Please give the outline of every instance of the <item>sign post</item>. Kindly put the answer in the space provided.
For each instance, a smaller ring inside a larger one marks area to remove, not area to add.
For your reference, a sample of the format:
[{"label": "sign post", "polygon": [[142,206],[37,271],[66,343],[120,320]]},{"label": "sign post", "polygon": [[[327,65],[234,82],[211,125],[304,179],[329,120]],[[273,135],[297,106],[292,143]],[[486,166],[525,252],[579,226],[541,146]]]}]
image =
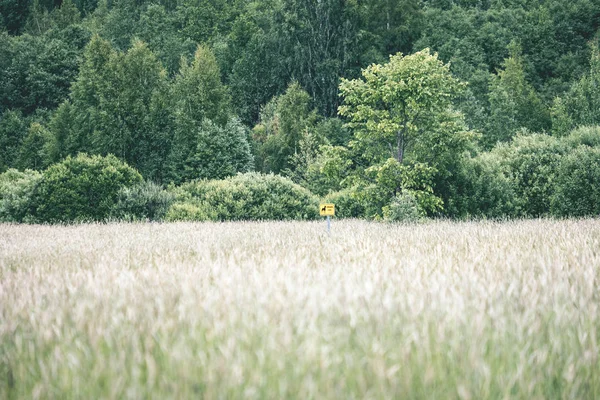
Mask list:
[{"label": "sign post", "polygon": [[335,205],[330,203],[326,203],[328,204],[321,204],[320,207],[320,215],[322,216],[326,216],[327,218],[327,231],[329,235],[330,233],[331,220],[331,216],[335,216]]}]

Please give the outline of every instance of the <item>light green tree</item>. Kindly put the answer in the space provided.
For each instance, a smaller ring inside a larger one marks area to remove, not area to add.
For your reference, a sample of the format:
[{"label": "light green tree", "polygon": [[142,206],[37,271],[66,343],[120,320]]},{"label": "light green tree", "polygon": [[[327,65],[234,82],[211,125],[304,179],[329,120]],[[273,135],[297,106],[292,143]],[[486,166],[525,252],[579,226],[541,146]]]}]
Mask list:
[{"label": "light green tree", "polygon": [[105,98],[104,94],[111,82],[110,61],[117,55],[109,42],[95,34],[84,50],[82,62],[78,76],[71,88],[71,99],[59,106],[50,123],[51,130],[56,139],[57,146],[55,153],[62,156],[75,155],[79,152],[92,152],[92,134],[99,128],[101,108]]},{"label": "light green tree", "polygon": [[190,121],[199,122],[208,119],[216,123],[223,124],[228,120],[230,109],[230,99],[227,87],[221,82],[221,72],[213,51],[205,45],[199,45],[195,53],[193,61],[190,63],[182,57],[180,71],[173,84],[172,95],[178,113]]},{"label": "light green tree", "polygon": [[147,178],[157,179],[162,168],[164,154],[163,150],[168,144],[165,137],[166,133],[156,129],[153,114],[161,109],[154,104],[165,96],[168,89],[166,72],[156,57],[142,41],[134,41],[132,47],[125,53],[116,53],[111,57],[108,67],[108,81],[98,83],[102,85],[99,91],[100,103],[96,109],[99,117],[92,133],[92,148],[96,154],[113,154],[137,169]]},{"label": "light green tree", "polygon": [[446,188],[444,182],[473,135],[466,129],[463,116],[452,109],[452,102],[465,85],[451,75],[448,65],[439,60],[437,55],[427,49],[405,57],[401,54],[391,55],[389,63],[381,65],[373,64],[362,71],[362,79],[342,80],[340,88],[344,101],[338,112],[348,120],[347,126],[354,130],[354,139],[350,143],[354,159],[356,178],[347,181],[363,188],[359,194],[365,203],[374,206],[367,209],[369,215],[381,216],[382,210],[395,195],[408,191],[416,198],[423,212],[435,212],[441,209]]},{"label": "light green tree", "polygon": [[195,179],[222,179],[239,173],[250,172],[253,166],[253,159],[248,140],[247,130],[238,119],[232,118],[222,127],[207,119],[203,122],[197,132],[196,148],[187,165],[189,177]]},{"label": "light green tree", "polygon": [[[362,79],[347,80],[342,78],[340,90],[345,102],[339,108],[339,114],[347,118],[349,127],[354,130],[354,146],[360,148],[375,162],[380,162],[388,158],[394,158],[401,164],[421,143],[430,142],[432,132],[439,131],[442,124],[448,124],[451,120],[458,119],[459,115],[453,115],[451,109],[453,99],[465,85],[452,76],[448,65],[443,64],[435,54],[431,54],[428,48],[407,56],[399,53],[391,56],[388,64],[373,64],[362,71]],[[413,158],[419,159],[419,154],[413,154]],[[452,136],[445,141],[456,140]]]}]

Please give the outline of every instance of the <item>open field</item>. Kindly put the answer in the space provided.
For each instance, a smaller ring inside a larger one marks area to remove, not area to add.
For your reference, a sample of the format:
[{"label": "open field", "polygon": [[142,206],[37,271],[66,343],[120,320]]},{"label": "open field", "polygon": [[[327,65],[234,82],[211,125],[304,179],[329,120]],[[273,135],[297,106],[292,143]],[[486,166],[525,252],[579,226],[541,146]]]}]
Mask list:
[{"label": "open field", "polygon": [[118,224],[61,227],[0,225],[0,399],[13,398],[420,398],[600,398],[600,220],[575,221],[533,221],[502,223],[466,223],[434,222],[410,227],[353,221],[334,221],[331,238],[326,236],[324,223]]}]

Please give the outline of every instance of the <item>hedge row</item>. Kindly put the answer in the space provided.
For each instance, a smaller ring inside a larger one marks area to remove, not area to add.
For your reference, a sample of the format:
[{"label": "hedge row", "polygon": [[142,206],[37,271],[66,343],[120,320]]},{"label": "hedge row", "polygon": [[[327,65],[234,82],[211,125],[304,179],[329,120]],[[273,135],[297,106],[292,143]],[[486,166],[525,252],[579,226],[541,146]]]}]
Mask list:
[{"label": "hedge row", "polygon": [[[446,197],[443,216],[455,218],[533,218],[549,216],[560,217],[579,217],[600,216],[600,127],[582,127],[574,131],[568,136],[559,138],[543,134],[523,134],[516,136],[512,142],[499,144],[492,151],[480,153],[475,156],[465,155],[457,169],[449,172],[451,193]],[[339,216],[364,218],[370,206],[378,201],[365,188],[353,187],[329,194],[325,200],[336,204],[336,212]],[[384,208],[384,218],[393,221],[413,221],[419,219],[424,215],[408,193],[401,193]]]},{"label": "hedge row", "polygon": [[42,172],[10,170],[0,175],[0,222],[54,223],[117,220],[135,221],[140,220],[199,221],[210,220],[221,221],[232,220],[313,219],[318,215],[318,199],[307,190],[280,176],[251,173],[240,175],[222,180],[192,182],[166,191],[152,182],[145,182],[137,171],[111,155],[105,157],[81,155],[70,157]]},{"label": "hedge row", "polygon": [[446,209],[455,216],[498,218],[531,217],[553,216],[558,217],[583,217],[600,215],[600,127],[578,129],[569,136],[561,139],[541,134],[517,136],[511,143],[499,145],[490,152],[481,154],[475,157],[466,157],[460,170],[456,175],[455,187],[459,189]]},{"label": "hedge row", "polygon": [[[52,223],[113,220],[174,221],[305,220],[317,218],[319,199],[308,190],[281,176],[247,173],[220,180],[199,180],[166,190],[156,184],[144,181],[139,173],[112,155],[105,157],[80,154],[53,165],[43,172],[10,170],[0,175],[0,222]],[[474,156],[465,156],[457,170],[453,172],[452,192],[444,205],[446,215],[453,217],[502,218],[550,216],[563,217],[600,216],[600,127],[580,128],[564,139],[538,134],[517,136],[512,142],[499,145],[491,151]],[[323,201],[336,203],[336,216],[344,218],[365,218],[371,204],[376,201],[365,188],[351,187],[327,195]],[[395,221],[415,221],[425,216],[415,200],[409,193],[401,193],[384,207],[384,218]]]},{"label": "hedge row", "polygon": [[170,209],[166,216],[166,220],[171,221],[191,220],[196,221],[212,220],[217,221],[234,220],[308,220],[318,218],[318,199],[311,192],[288,179],[277,175],[266,175],[255,173],[247,173],[220,180],[203,180],[184,184],[175,190],[177,200]]}]

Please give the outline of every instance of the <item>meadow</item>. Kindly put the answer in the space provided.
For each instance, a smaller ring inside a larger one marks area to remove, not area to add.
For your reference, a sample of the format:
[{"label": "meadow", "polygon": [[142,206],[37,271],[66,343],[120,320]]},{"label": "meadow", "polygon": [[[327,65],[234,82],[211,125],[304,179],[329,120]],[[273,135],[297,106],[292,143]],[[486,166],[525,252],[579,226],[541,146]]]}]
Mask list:
[{"label": "meadow", "polygon": [[324,222],[121,224],[46,226],[0,224],[0,399],[151,398],[299,398],[348,398],[569,399],[600,398],[600,220],[541,220],[502,222],[429,222],[412,226],[356,221],[333,221],[331,236],[326,235]]}]

